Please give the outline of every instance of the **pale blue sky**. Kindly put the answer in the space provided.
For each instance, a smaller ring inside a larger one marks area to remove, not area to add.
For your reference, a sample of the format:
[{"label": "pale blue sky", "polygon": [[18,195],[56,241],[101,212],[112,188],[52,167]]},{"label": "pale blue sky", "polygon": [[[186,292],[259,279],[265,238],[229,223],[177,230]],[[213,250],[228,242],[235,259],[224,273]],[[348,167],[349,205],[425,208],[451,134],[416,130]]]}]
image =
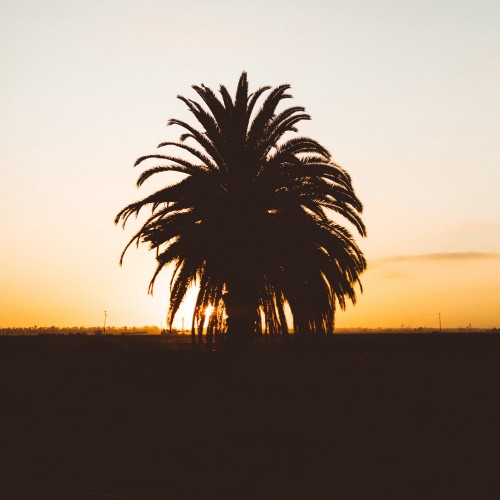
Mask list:
[{"label": "pale blue sky", "polygon": [[[143,251],[131,256],[120,270],[117,263],[120,251],[135,227],[123,232],[112,225],[113,216],[122,206],[149,191],[151,184],[138,191],[134,187],[138,172],[131,167],[137,157],[153,151],[157,143],[176,132],[163,127],[169,117],[188,117],[175,95],[193,95],[189,85],[202,82],[215,87],[221,82],[233,89],[242,70],[248,70],[251,88],[290,82],[295,104],[305,106],[313,119],[299,130],[318,139],[351,174],[364,207],[369,236],[362,244],[372,269],[366,274],[365,293],[356,307],[339,316],[339,326],[389,325],[402,323],[412,310],[434,313],[435,308],[447,308],[455,326],[469,321],[500,326],[498,281],[500,277],[500,260],[493,258],[479,266],[477,258],[431,264],[389,261],[393,256],[459,252],[500,253],[500,118],[500,3],[491,1],[363,1],[255,1],[247,5],[226,1],[37,1],[3,0],[0,6],[0,111],[3,118],[0,128],[0,229],[3,235],[0,294],[3,323],[55,323],[94,324],[101,320],[101,310],[109,309],[111,323],[159,324],[165,311],[167,276],[152,299],[145,295],[154,257]],[[462,291],[452,304],[433,279]],[[468,306],[466,298],[472,280],[479,305]],[[406,298],[410,301],[399,318],[393,300]],[[440,290],[437,296],[429,296],[428,289]]]}]

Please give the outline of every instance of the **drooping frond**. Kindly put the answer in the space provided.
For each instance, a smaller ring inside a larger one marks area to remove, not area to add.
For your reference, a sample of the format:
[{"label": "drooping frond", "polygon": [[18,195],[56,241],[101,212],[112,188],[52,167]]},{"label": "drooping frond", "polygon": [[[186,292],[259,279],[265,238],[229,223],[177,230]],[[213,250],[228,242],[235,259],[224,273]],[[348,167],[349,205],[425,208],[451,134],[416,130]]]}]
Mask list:
[{"label": "drooping frond", "polygon": [[248,132],[248,141],[251,147],[255,147],[265,136],[265,130],[267,125],[274,116],[275,111],[279,103],[282,99],[291,98],[291,96],[285,92],[290,88],[290,85],[282,85],[270,91],[270,93],[266,98],[263,105],[256,115],[252,123]]},{"label": "drooping frond", "polygon": [[257,102],[264,92],[271,89],[271,87],[267,86],[265,86],[260,88],[256,91],[248,96],[248,102],[247,106],[246,115],[247,122],[250,120],[252,113]]},{"label": "drooping frond", "polygon": [[195,148],[183,143],[167,141],[161,143],[156,147],[160,148],[168,146],[173,146],[186,151],[202,161],[205,166],[210,169],[217,169],[218,165],[214,161],[214,160],[207,155]]},{"label": "drooping frond", "polygon": [[224,134],[227,128],[227,118],[226,111],[224,106],[213,91],[204,85],[199,86],[194,86],[192,87],[198,94],[202,99],[209,109],[213,116],[216,122],[218,127],[222,132]]},{"label": "drooping frond", "polygon": [[212,160],[213,163],[217,164],[221,162],[221,157],[219,152],[214,145],[207,135],[186,123],[180,120],[174,119],[170,119],[167,125],[176,125],[181,127],[188,131],[188,134],[184,134],[181,137],[181,143],[189,137],[193,138],[201,147],[208,155]]}]

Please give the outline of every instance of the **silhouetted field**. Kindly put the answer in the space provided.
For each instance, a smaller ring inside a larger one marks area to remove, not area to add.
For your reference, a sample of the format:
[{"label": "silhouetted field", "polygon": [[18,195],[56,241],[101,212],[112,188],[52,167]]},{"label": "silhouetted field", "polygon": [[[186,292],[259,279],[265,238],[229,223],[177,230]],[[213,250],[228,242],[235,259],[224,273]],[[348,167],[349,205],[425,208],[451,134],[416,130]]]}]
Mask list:
[{"label": "silhouetted field", "polygon": [[314,345],[261,346],[248,354],[227,348],[218,352],[191,351],[189,343],[176,350],[155,338],[0,337],[0,395],[2,403],[0,434],[0,498],[114,498],[225,498],[322,499],[345,498],[490,498],[499,481],[500,335],[463,335],[335,336],[330,343]]}]

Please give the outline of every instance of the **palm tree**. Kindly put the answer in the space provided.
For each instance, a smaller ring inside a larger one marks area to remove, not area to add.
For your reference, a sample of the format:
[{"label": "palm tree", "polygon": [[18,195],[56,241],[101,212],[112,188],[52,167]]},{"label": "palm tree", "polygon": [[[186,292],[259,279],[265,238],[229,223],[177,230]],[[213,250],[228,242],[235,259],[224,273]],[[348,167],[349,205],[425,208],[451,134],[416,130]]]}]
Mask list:
[{"label": "palm tree", "polygon": [[178,95],[198,122],[199,128],[173,118],[168,123],[184,130],[178,142],[162,142],[158,147],[173,150],[178,154],[153,154],[140,157],[135,166],[153,158],[163,163],[143,171],[136,182],[139,187],[151,176],[166,172],[183,173],[183,179],[125,207],[117,214],[115,223],[122,221],[124,226],[131,215],[137,216],[143,207],[150,207],[153,212],[125,248],[120,262],[131,243],[145,243],[157,253],[157,268],[148,287],[151,294],[158,274],[164,267],[173,264],[167,322],[170,326],[188,289],[197,282],[199,289],[193,316],[192,331],[204,327],[206,307],[213,306],[207,325],[207,334],[227,330],[228,338],[247,339],[264,330],[270,334],[287,335],[286,303],[290,309],[295,333],[322,335],[333,332],[336,305],[345,308],[347,298],[356,303],[355,287],[367,263],[348,229],[334,220],[331,216],[339,215],[365,237],[365,228],[361,218],[362,204],[355,194],[348,172],[332,161],[329,152],[315,140],[297,135],[296,123],[311,119],[303,107],[294,106],[280,111],[276,110],[281,101],[291,97],[287,92],[290,86],[262,87],[249,95],[246,72],[240,77],[234,100],[224,86],[220,86],[220,98],[207,86],[192,86],[204,105]]}]

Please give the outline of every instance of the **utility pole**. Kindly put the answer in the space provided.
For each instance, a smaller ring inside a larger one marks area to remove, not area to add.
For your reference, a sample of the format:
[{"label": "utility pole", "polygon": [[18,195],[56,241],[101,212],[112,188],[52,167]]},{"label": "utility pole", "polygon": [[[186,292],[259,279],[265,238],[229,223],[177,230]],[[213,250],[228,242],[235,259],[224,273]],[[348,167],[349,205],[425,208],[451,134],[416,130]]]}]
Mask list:
[{"label": "utility pole", "polygon": [[439,330],[441,334],[442,331],[441,317],[441,313],[438,313],[439,321]]},{"label": "utility pole", "polygon": [[108,311],[104,311],[104,320],[103,335],[105,335],[106,326],[107,312]]}]

